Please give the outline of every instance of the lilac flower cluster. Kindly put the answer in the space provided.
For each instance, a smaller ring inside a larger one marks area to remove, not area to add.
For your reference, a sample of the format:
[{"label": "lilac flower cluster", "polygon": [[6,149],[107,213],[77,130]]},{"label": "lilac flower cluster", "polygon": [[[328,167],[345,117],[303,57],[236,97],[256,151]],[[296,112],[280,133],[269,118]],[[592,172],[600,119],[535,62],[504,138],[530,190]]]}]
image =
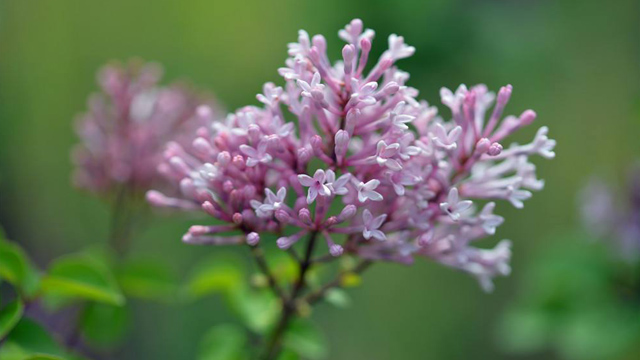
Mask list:
[{"label": "lilac flower cluster", "polygon": [[163,158],[162,154],[167,141],[172,140],[188,147],[193,133],[197,128],[206,125],[207,117],[197,116],[195,111],[198,105],[207,101],[212,109],[216,109],[215,104],[182,83],[163,87],[158,84],[163,72],[158,65],[150,63],[146,64],[134,60],[125,65],[117,64],[108,65],[99,70],[98,81],[102,92],[89,97],[88,111],[79,117],[76,128],[82,143],[74,149],[72,159],[76,166],[74,181],[77,186],[100,194],[105,194],[120,186],[125,186],[138,191],[146,191],[160,179],[157,169]]},{"label": "lilac flower cluster", "polygon": [[[184,237],[184,242],[202,244],[258,243],[262,233],[284,234],[276,242],[281,249],[288,249],[306,236],[323,235],[332,256],[347,253],[367,259],[411,263],[415,257],[426,257],[473,274],[487,291],[492,289],[492,277],[509,274],[510,244],[506,239],[489,251],[470,246],[477,240],[493,234],[504,218],[494,213],[495,203],[489,200],[506,200],[517,208],[545,184],[535,175],[535,166],[528,160],[533,154],[553,159],[555,142],[547,137],[547,127],[540,128],[531,144],[502,147],[507,136],[534,121],[536,113],[528,109],[519,116],[502,116],[512,92],[510,84],[501,88],[496,97],[483,84],[468,88],[462,84],[455,92],[445,88],[441,89],[441,100],[451,111],[452,119],[441,118],[435,107],[416,99],[419,91],[406,85],[409,75],[396,67],[396,61],[412,56],[415,50],[396,35],[389,36],[387,49],[374,65],[368,65],[374,32],[355,19],[338,33],[345,42],[341,60],[331,63],[326,54],[326,39],[320,35],[310,37],[304,30],[299,32],[298,42],[289,44],[289,58],[279,72],[286,82],[283,88],[268,82],[257,97],[262,106],[245,106],[221,121],[209,116],[210,126],[197,129],[195,138],[189,146],[170,142],[159,170],[180,188],[182,197],[169,197],[157,191],[148,191],[147,198],[152,204],[188,210],[200,209],[227,225],[193,226]],[[223,236],[231,230],[241,230],[245,236]],[[212,113],[204,107],[198,110],[203,117]]]}]

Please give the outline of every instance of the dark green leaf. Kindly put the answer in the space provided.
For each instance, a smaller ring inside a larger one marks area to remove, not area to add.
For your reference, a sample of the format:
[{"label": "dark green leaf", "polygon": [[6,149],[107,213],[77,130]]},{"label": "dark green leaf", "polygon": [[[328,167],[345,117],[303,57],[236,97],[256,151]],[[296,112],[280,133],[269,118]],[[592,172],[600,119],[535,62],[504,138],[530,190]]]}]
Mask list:
[{"label": "dark green leaf", "polygon": [[208,331],[203,338],[200,344],[198,360],[241,360],[249,358],[248,350],[248,341],[246,333],[242,329],[235,325],[227,324],[216,326]]},{"label": "dark green leaf", "polygon": [[23,303],[19,300],[15,300],[5,306],[0,312],[0,339],[3,339],[16,325],[20,320],[23,314],[24,308]]},{"label": "dark green leaf", "polygon": [[43,280],[42,289],[47,293],[55,294],[97,301],[115,305],[123,305],[125,300],[111,272],[100,262],[88,256],[78,255],[71,255],[57,259],[51,267],[48,274]]},{"label": "dark green leaf", "polygon": [[116,306],[100,303],[89,303],[84,310],[81,325],[81,329],[84,336],[88,339],[91,344],[101,347],[109,347],[119,343],[123,338],[126,332],[129,319],[128,308],[125,306]]},{"label": "dark green leaf", "polygon": [[284,337],[284,346],[299,354],[302,358],[317,359],[321,359],[326,357],[328,352],[327,347],[326,340],[320,331],[308,321],[297,320],[292,323]]},{"label": "dark green leaf", "polygon": [[301,359],[299,355],[295,352],[289,349],[284,349],[280,354],[278,357],[278,360],[299,360]]},{"label": "dark green leaf", "polygon": [[170,300],[175,298],[177,288],[176,279],[166,266],[158,262],[154,262],[150,261],[143,261],[129,262],[121,267],[117,274],[118,281],[125,294],[129,296],[149,300]]},{"label": "dark green leaf", "polygon": [[[61,348],[46,330],[32,320],[25,318],[23,318],[15,327],[6,339],[7,345],[10,343],[14,344],[14,350],[16,346],[21,349],[27,354],[32,355],[51,355],[60,357],[64,357],[64,352]],[[2,352],[0,352],[0,358],[4,359]]]},{"label": "dark green leaf", "polygon": [[24,295],[28,297],[32,296],[37,292],[39,284],[39,273],[29,260],[21,247],[14,243],[4,241],[0,241],[0,278],[4,279],[21,290]]}]

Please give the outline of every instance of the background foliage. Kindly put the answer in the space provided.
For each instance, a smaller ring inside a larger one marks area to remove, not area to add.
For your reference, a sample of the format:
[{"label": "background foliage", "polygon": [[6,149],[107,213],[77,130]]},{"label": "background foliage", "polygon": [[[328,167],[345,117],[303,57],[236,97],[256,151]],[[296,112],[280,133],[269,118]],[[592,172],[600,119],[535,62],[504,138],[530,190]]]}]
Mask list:
[{"label": "background foliage", "polygon": [[[398,265],[378,266],[365,276],[364,285],[352,292],[354,306],[343,312],[322,305],[312,316],[326,333],[332,359],[438,358],[505,358],[495,334],[500,312],[513,297],[518,283],[534,263],[545,261],[539,250],[564,238],[555,236],[576,225],[575,194],[586,176],[597,173],[621,185],[625,167],[640,157],[640,105],[640,6],[636,0],[598,1],[503,0],[363,1],[186,1],[156,0],[152,2],[114,0],[107,2],[71,0],[0,0],[0,221],[11,239],[18,241],[41,267],[49,267],[51,258],[105,241],[109,209],[97,200],[70,187],[69,149],[76,141],[71,122],[85,106],[87,94],[95,89],[95,70],[107,60],[136,57],[163,63],[168,81],[184,77],[200,87],[213,89],[229,110],[256,101],[254,97],[266,80],[282,84],[275,71],[285,60],[286,43],[295,40],[298,28],[326,35],[332,55],[340,53],[336,31],[355,16],[379,34],[373,51],[382,52],[381,40],[393,32],[404,35],[408,43],[418,48],[415,56],[400,63],[412,76],[411,84],[422,91],[422,98],[437,103],[439,87],[484,82],[493,89],[510,82],[516,89],[508,110],[516,114],[530,107],[538,112],[540,123],[547,124],[558,143],[556,160],[540,164],[540,173],[548,185],[519,212],[502,203],[507,220],[496,236],[514,240],[514,272],[511,278],[497,282],[497,292],[486,296],[468,276],[425,262],[408,269]],[[220,297],[198,297],[198,286],[193,287],[194,302],[168,309],[163,303],[129,303],[133,327],[126,336],[122,358],[194,358],[200,350],[198,344],[213,323],[232,320]],[[157,217],[133,246],[132,257],[160,262],[179,278],[187,278],[192,264],[217,255],[220,249],[184,246],[179,240],[190,220]],[[520,140],[532,138],[534,128],[520,132]],[[234,328],[217,329],[233,339]]]}]

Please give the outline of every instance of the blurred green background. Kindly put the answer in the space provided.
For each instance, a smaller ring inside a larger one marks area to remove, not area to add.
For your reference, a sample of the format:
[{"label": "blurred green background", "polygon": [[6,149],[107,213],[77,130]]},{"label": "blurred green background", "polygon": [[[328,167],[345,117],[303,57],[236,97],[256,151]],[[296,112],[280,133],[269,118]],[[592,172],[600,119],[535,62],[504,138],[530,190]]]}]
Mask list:
[{"label": "blurred green background", "polygon": [[[508,111],[517,114],[530,107],[538,112],[537,124],[550,126],[550,136],[558,141],[556,160],[539,162],[539,174],[548,184],[519,211],[500,203],[498,211],[508,219],[488,245],[503,237],[514,240],[513,276],[498,280],[495,293],[485,295],[470,277],[435,264],[421,261],[412,267],[379,264],[364,276],[364,285],[353,292],[355,306],[345,311],[322,306],[313,314],[331,341],[331,359],[489,359],[512,358],[500,353],[495,330],[501,311],[513,297],[519,279],[536,260],[536,253],[577,222],[575,196],[587,175],[598,174],[622,185],[625,168],[640,156],[640,3],[636,0],[597,1],[473,0],[448,1],[328,0],[248,1],[0,0],[0,221],[12,239],[18,240],[41,264],[58,255],[104,241],[107,231],[108,208],[102,202],[71,187],[69,152],[76,139],[71,126],[75,115],[85,109],[87,95],[96,89],[95,72],[105,61],[137,57],[162,63],[166,70],[165,82],[183,78],[215,92],[228,110],[256,102],[255,97],[265,80],[283,84],[276,71],[286,57],[286,44],[295,40],[298,28],[326,35],[334,59],[342,46],[336,32],[356,16],[377,33],[373,51],[383,52],[389,33],[404,35],[407,42],[417,48],[416,55],[399,64],[413,76],[410,82],[430,103],[439,104],[438,88],[484,82],[493,90],[510,82],[515,89]],[[122,358],[193,359],[201,336],[214,322],[230,317],[216,299],[172,309],[162,305],[137,306],[135,323]],[[165,261],[181,275],[192,261],[220,250],[209,247],[188,247],[179,241],[190,219],[158,218],[135,245],[134,252]],[[514,141],[528,141],[536,131],[534,126],[518,134]]]}]

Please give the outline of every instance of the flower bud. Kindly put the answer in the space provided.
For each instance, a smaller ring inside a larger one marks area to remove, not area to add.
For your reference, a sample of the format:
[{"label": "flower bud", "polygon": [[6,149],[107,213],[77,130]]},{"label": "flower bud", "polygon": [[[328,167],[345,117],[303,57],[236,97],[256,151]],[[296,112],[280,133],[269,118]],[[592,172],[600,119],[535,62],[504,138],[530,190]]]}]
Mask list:
[{"label": "flower bud", "polygon": [[247,129],[247,134],[249,138],[253,143],[257,143],[260,141],[260,137],[261,133],[259,126],[255,124],[250,124]]},{"label": "flower bud", "polygon": [[491,145],[490,139],[486,138],[481,138],[476,144],[475,152],[478,154],[486,154],[489,149]]},{"label": "flower bud", "polygon": [[241,155],[235,155],[233,158],[232,163],[234,166],[240,170],[244,170],[245,168],[245,160],[243,156]]},{"label": "flower bud", "polygon": [[196,115],[200,118],[204,120],[210,120],[213,114],[212,110],[209,106],[205,105],[201,105],[197,107],[196,111]]},{"label": "flower bud", "polygon": [[243,217],[242,214],[238,213],[234,213],[232,217],[232,220],[235,224],[240,225],[241,225],[243,221]]},{"label": "flower bud", "polygon": [[338,130],[335,136],[335,151],[337,156],[342,157],[347,153],[350,137],[346,130]]},{"label": "flower bud", "polygon": [[291,217],[287,211],[283,209],[279,209],[275,211],[275,216],[278,221],[284,224],[287,224],[291,222]]},{"label": "flower bud", "polygon": [[370,39],[366,38],[362,38],[360,41],[360,46],[363,52],[367,52],[367,53],[371,50],[372,44]]},{"label": "flower bud", "polygon": [[503,146],[499,143],[497,142],[493,142],[495,143],[492,143],[487,152],[487,154],[491,156],[495,156],[499,155],[502,151],[503,150]]},{"label": "flower bud", "polygon": [[303,208],[299,210],[298,214],[299,220],[303,222],[306,225],[311,226],[313,223],[309,209],[305,208]]},{"label": "flower bud", "polygon": [[345,206],[342,210],[337,219],[341,222],[343,222],[351,218],[356,214],[357,210],[356,206],[352,204],[348,204],[350,205]]},{"label": "flower bud", "polygon": [[330,227],[339,223],[339,221],[337,217],[335,216],[331,216],[325,221],[325,225],[326,227]]},{"label": "flower bud", "polygon": [[222,166],[225,166],[230,163],[231,159],[231,156],[229,152],[225,151],[218,153],[217,160],[218,164]]},{"label": "flower bud", "polygon": [[330,246],[329,250],[331,255],[335,257],[337,257],[343,254],[344,250],[343,247],[337,244],[334,244]]},{"label": "flower bud", "polygon": [[258,244],[260,240],[260,238],[259,234],[255,232],[252,232],[247,235],[246,240],[247,244],[251,246],[254,246]]},{"label": "flower bud", "polygon": [[322,139],[319,135],[315,135],[310,138],[310,142],[312,149],[316,155],[322,154],[323,152],[323,144]]},{"label": "flower bud", "polygon": [[303,148],[299,148],[297,153],[298,159],[298,163],[303,164],[305,164],[309,162],[312,156],[312,154],[310,150],[305,147],[301,147]]},{"label": "flower bud", "polygon": [[497,105],[503,107],[506,105],[509,100],[511,96],[512,91],[512,87],[511,85],[507,85],[502,87],[501,88],[497,97]]},{"label": "flower bud", "polygon": [[207,201],[205,201],[201,206],[204,211],[213,217],[219,217],[220,213],[219,212],[211,202]]},{"label": "flower bud", "polygon": [[526,126],[532,123],[535,119],[537,115],[533,110],[525,110],[520,116],[520,126]]},{"label": "flower bud", "polygon": [[197,137],[192,143],[193,148],[198,152],[204,155],[207,155],[214,151],[210,144],[206,139],[202,137]]}]

